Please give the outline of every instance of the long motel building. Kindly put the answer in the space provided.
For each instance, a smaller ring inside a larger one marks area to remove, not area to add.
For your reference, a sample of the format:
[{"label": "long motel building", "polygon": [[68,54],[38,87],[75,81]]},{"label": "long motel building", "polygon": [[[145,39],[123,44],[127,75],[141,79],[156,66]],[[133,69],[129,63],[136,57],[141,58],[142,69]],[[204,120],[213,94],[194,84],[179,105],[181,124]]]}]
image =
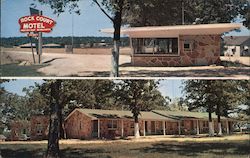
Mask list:
[{"label": "long motel building", "polygon": [[[65,120],[64,124],[66,135],[68,139],[101,139],[103,138],[108,139],[112,139],[118,137],[123,137],[134,136],[134,121],[133,114],[129,111],[110,110],[84,109],[76,109],[71,112]],[[164,135],[189,135],[208,134],[209,130],[208,119],[208,113],[192,112],[176,111],[154,110],[149,112],[142,112],[139,116],[139,131],[141,136]],[[229,118],[221,117],[222,131],[225,134],[229,134],[233,132],[233,125],[237,121]],[[217,116],[214,114],[212,114],[214,128],[215,132],[218,132],[218,127]]]}]

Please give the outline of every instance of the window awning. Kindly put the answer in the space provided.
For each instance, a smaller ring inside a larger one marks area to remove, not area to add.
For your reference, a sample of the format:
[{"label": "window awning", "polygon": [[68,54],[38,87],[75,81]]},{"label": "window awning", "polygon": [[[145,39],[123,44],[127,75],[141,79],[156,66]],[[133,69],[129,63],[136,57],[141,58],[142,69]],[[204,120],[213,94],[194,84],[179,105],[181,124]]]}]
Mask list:
[{"label": "window awning", "polygon": [[[140,27],[122,28],[121,30],[121,34],[123,35],[127,35],[131,37],[138,38],[142,38],[167,37],[177,37],[180,35],[220,35],[226,32],[228,32],[232,31],[236,29],[240,29],[242,25],[243,24],[230,23],[226,23],[224,24],[211,24],[191,25],[187,25],[167,26],[160,26]],[[114,30],[115,29],[102,29],[101,32],[109,34],[113,34]]]}]

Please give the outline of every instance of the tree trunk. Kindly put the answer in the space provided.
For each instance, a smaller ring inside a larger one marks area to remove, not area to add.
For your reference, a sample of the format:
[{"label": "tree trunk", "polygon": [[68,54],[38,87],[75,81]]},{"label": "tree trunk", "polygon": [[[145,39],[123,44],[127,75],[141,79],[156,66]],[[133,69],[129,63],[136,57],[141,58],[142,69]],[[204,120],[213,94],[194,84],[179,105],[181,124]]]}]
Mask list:
[{"label": "tree trunk", "polygon": [[209,136],[214,136],[214,131],[212,119],[212,114],[213,113],[209,112]]},{"label": "tree trunk", "polygon": [[112,63],[111,61],[112,66],[111,70],[110,77],[119,77],[119,56],[120,40],[121,27],[122,21],[122,14],[124,2],[124,0],[120,0],[118,3],[118,5],[120,9],[115,12],[115,15],[113,20],[114,34],[114,47],[112,51]]},{"label": "tree trunk", "polygon": [[110,77],[119,77],[119,53],[120,41],[118,40],[114,40],[114,47],[112,51],[112,55],[111,60],[112,65]]},{"label": "tree trunk", "polygon": [[134,134],[136,139],[140,137],[139,128],[139,123],[138,116],[135,116],[135,120],[134,129]]},{"label": "tree trunk", "polygon": [[51,92],[50,111],[50,123],[49,130],[48,143],[48,147],[46,155],[46,158],[59,158],[60,156],[59,146],[60,132],[60,114],[59,95],[59,89],[61,84],[60,81],[57,80],[56,82],[51,84]]}]

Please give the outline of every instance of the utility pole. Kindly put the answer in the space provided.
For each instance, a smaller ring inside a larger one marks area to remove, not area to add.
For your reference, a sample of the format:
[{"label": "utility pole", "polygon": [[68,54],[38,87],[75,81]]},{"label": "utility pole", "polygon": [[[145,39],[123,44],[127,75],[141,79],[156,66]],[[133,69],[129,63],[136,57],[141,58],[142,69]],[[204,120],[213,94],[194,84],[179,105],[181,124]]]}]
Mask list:
[{"label": "utility pole", "polygon": [[[42,32],[39,32],[38,35],[38,60],[40,65],[41,61],[42,49],[42,44],[43,46],[42,41]],[[42,15],[42,11],[39,11],[39,15]]]}]

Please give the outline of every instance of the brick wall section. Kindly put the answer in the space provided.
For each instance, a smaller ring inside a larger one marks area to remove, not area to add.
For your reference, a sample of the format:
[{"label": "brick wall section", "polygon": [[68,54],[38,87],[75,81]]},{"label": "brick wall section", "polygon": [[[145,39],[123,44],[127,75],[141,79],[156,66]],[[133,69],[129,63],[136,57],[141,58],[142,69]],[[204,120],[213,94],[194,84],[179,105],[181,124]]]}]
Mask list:
[{"label": "brick wall section", "polygon": [[32,116],[31,119],[30,124],[31,122],[31,136],[30,134],[31,140],[43,140],[48,138],[49,124],[49,116]]},{"label": "brick wall section", "polygon": [[30,135],[30,130],[31,130],[30,126],[30,122],[25,120],[21,120],[17,121],[13,121],[11,124],[11,131],[10,140],[17,141],[22,139],[22,135],[25,134],[28,136]]},{"label": "brick wall section", "polygon": [[[65,126],[66,134],[68,139],[90,139],[98,137],[97,128],[96,126],[96,131],[94,131],[94,122],[98,125],[98,120],[91,120],[91,118],[85,115],[78,111],[75,111],[65,122]],[[123,136],[125,137],[134,135],[134,119],[115,119],[101,118],[99,122],[100,126],[100,138],[104,138],[111,139],[122,136],[122,121],[123,123]],[[139,123],[140,135],[143,136],[144,134],[144,122],[147,122],[146,136],[153,135],[163,135],[163,121],[147,120],[141,120],[140,118]],[[186,135],[196,134],[197,126],[197,120],[184,120],[181,124],[181,134]],[[165,121],[166,133],[168,135],[179,135],[179,130],[178,121]],[[200,134],[208,134],[208,120],[199,120],[199,126]],[[108,129],[108,124],[111,120],[117,121],[117,128]],[[222,124],[225,134],[226,130],[226,121],[222,121]],[[215,129],[217,129],[217,124],[214,120]]]},{"label": "brick wall section", "polygon": [[[180,36],[179,41],[180,56],[135,56],[132,58],[132,62],[133,60],[135,66],[162,66],[166,67],[167,66],[171,67],[178,66],[198,66],[217,64],[220,62],[220,48],[221,36],[219,35],[204,35],[202,36]],[[189,40],[194,41],[194,50],[191,52],[185,52],[183,47],[184,43],[185,40]]]},{"label": "brick wall section", "polygon": [[65,121],[64,125],[65,124],[66,137],[72,139],[88,139],[92,137],[92,122],[91,118],[85,115],[84,115],[78,111],[76,111]]}]

